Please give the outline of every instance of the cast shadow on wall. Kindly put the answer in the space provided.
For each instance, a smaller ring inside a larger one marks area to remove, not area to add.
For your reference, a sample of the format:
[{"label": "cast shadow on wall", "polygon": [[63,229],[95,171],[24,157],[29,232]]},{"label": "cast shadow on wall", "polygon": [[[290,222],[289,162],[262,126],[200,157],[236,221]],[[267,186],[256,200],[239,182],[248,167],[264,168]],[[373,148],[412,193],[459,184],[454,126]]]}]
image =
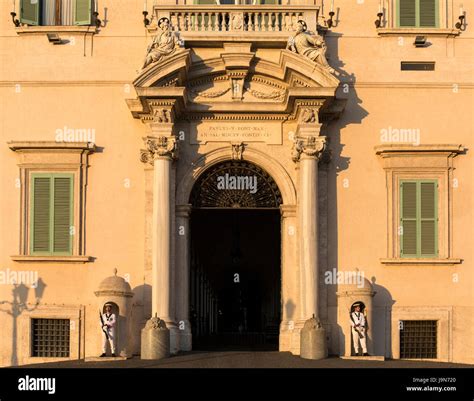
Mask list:
[{"label": "cast shadow on wall", "polygon": [[[46,285],[41,277],[30,287],[29,287],[22,283],[18,284],[13,284],[12,295],[12,301],[0,301],[0,305],[7,305],[7,308],[1,307],[0,312],[6,313],[8,315],[12,317],[12,342],[10,366],[18,366],[18,320],[23,313],[27,312],[32,312],[38,308],[44,295]],[[28,304],[28,299],[30,292],[30,288],[34,288],[35,304]]]}]

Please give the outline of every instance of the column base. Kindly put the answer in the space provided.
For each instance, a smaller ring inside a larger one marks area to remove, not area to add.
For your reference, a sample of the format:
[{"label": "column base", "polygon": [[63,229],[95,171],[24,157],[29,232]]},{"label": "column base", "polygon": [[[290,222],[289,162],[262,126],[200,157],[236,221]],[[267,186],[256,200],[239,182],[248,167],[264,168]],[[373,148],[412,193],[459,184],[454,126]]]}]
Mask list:
[{"label": "column base", "polygon": [[301,332],[301,348],[300,357],[305,359],[318,360],[327,358],[328,354],[326,335],[326,331],[323,327],[319,319],[314,317],[307,320]]},{"label": "column base", "polygon": [[154,317],[147,321],[145,328],[142,329],[141,334],[141,359],[154,360],[166,358],[170,356],[170,333],[163,321],[156,317]]}]

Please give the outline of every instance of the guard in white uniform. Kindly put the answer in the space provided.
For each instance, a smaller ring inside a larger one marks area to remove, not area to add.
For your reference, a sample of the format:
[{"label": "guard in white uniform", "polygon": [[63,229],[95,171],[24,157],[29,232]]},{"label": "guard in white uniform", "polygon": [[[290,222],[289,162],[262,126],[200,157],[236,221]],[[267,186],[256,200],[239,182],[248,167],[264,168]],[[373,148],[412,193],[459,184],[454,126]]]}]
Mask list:
[{"label": "guard in white uniform", "polygon": [[366,341],[366,320],[364,315],[361,311],[361,306],[359,302],[353,305],[354,309],[350,316],[350,322],[352,329],[352,335],[354,348],[356,355],[359,355],[359,341],[362,348],[363,354],[364,356],[368,356]]},{"label": "guard in white uniform", "polygon": [[102,344],[102,352],[101,357],[105,357],[106,355],[107,342],[109,342],[111,347],[112,357],[116,357],[115,352],[116,347],[115,340],[115,333],[116,317],[114,313],[112,313],[112,304],[108,303],[105,306],[105,312],[101,316],[101,323],[103,339]]}]

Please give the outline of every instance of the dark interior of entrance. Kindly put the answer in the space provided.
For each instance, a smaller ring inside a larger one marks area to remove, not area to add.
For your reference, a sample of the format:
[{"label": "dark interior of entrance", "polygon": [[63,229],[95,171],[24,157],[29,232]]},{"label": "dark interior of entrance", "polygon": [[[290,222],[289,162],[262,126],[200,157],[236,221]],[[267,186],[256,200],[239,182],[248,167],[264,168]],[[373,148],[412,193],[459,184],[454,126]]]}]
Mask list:
[{"label": "dark interior of entrance", "polygon": [[278,209],[211,208],[209,209],[193,209],[191,217],[191,231],[192,245],[191,249],[190,306],[190,315],[193,337],[193,349],[227,348],[278,349],[278,340],[281,306],[280,231],[280,214]]}]

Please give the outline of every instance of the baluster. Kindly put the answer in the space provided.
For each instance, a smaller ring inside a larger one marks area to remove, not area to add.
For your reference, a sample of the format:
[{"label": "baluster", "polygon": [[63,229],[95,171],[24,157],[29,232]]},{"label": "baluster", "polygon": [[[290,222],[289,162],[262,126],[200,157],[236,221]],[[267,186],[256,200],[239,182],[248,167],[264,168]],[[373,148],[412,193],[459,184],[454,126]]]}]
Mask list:
[{"label": "baluster", "polygon": [[277,22],[276,21],[276,15],[273,11],[271,14],[271,23],[272,31],[275,31],[276,29]]},{"label": "baluster", "polygon": [[224,13],[225,17],[225,31],[229,31],[230,29],[230,23],[231,25],[230,17],[230,13],[226,13],[228,12]]},{"label": "baluster", "polygon": [[210,30],[214,32],[215,30],[216,32],[216,26],[215,28],[216,22],[215,24],[216,18],[216,13],[214,12],[213,11],[210,15],[210,25],[211,29]]},{"label": "baluster", "polygon": [[253,31],[254,29],[254,25],[253,21],[255,14],[256,13],[250,12],[252,13],[248,13],[248,29],[249,31]]}]

